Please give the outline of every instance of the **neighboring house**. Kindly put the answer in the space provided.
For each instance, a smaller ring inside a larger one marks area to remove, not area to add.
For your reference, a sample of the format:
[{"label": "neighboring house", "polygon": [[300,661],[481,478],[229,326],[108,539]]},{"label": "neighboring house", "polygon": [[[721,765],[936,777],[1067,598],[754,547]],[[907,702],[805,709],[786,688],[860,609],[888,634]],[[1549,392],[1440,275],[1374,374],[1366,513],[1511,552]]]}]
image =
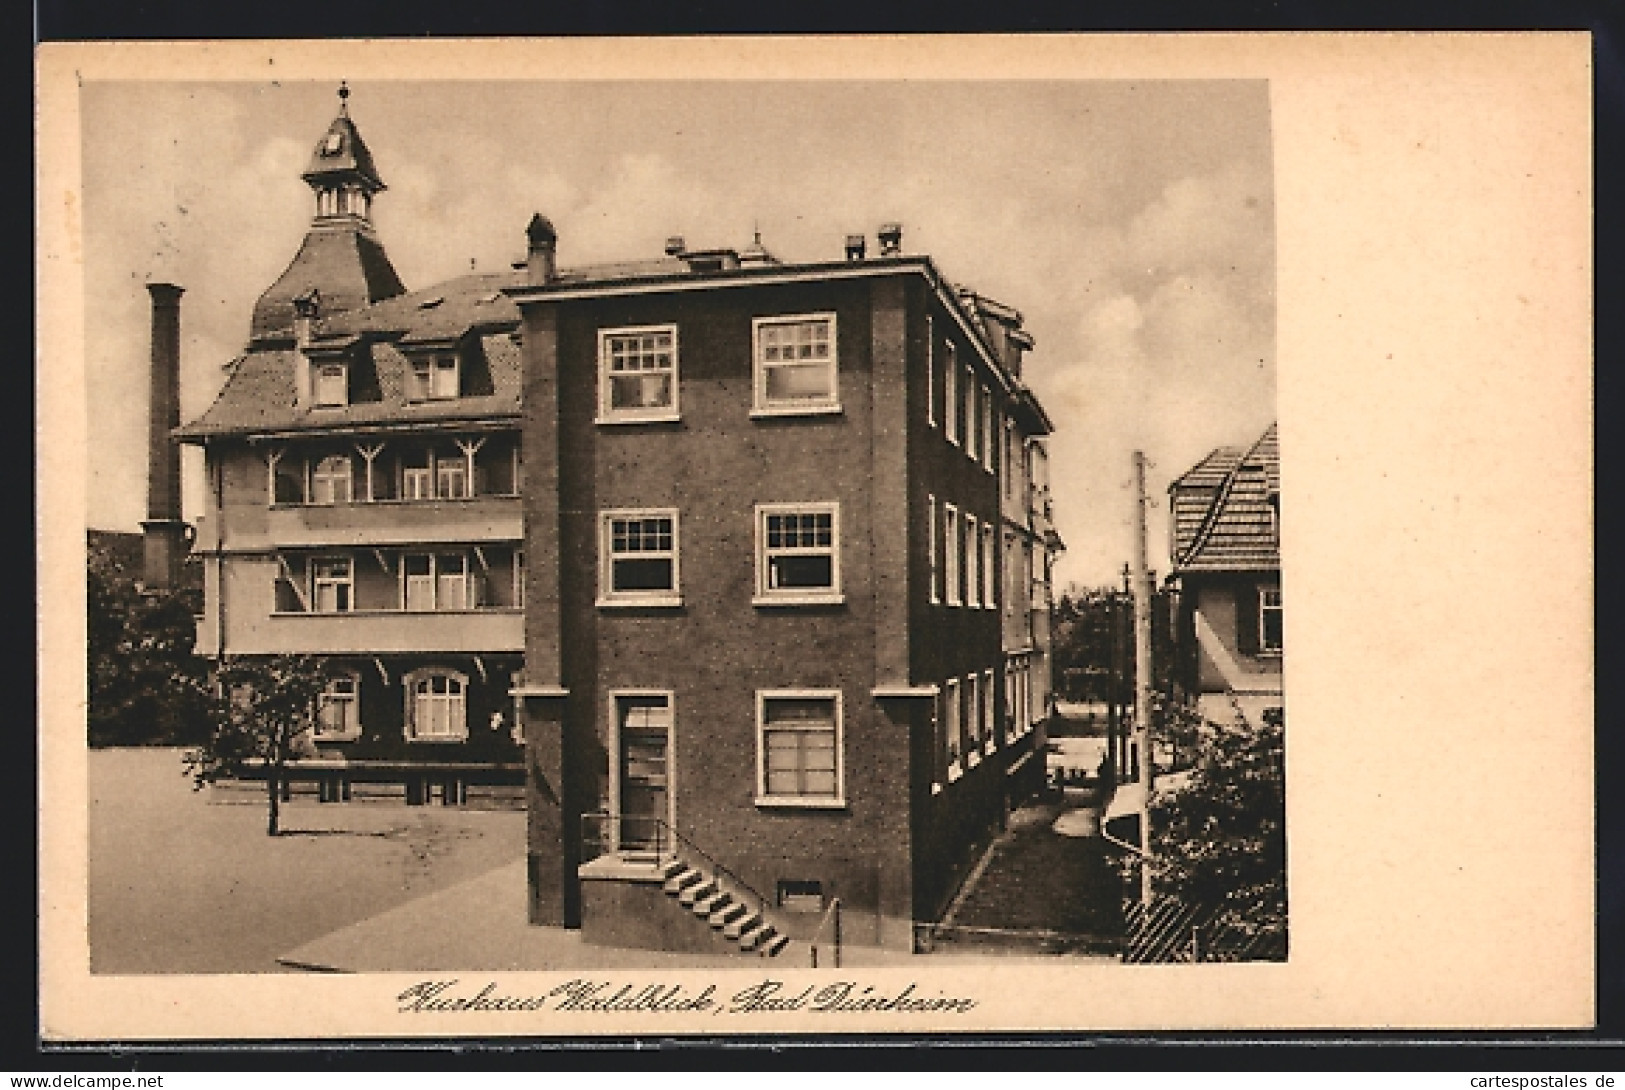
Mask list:
[{"label": "neighboring house", "polygon": [[531,920],[584,929],[589,940],[685,949],[727,944],[777,953],[788,935],[810,935],[833,898],[840,898],[847,939],[911,950],[917,926],[938,920],[969,864],[1015,802],[1040,787],[1049,696],[1049,566],[1060,545],[1050,521],[1041,442],[1051,425],[1020,375],[1030,341],[1017,312],[947,282],[929,257],[904,255],[899,226],[882,227],[877,255],[853,235],[844,261],[782,264],[756,243],[742,252],[666,246],[682,267],[657,276],[573,276],[556,269],[557,235],[540,215],[530,223],[530,280],[509,293],[522,312],[525,367],[527,634],[522,703],[531,747]]},{"label": "neighboring house", "polygon": [[1271,425],[1250,449],[1218,448],[1170,485],[1172,580],[1179,590],[1175,630],[1179,659],[1176,675],[1180,687],[1207,719],[1224,722],[1240,716],[1257,725],[1267,709],[1281,708],[1284,619],[1279,542],[1280,510],[1279,457],[1275,426]]},{"label": "neighboring house", "polygon": [[[299,653],[321,656],[333,673],[311,736],[321,757],[346,761],[349,772],[392,767],[413,801],[423,801],[426,778],[410,775],[413,765],[435,766],[454,802],[468,779],[522,778],[521,750],[508,693],[523,655],[523,545],[520,360],[517,310],[503,293],[516,274],[469,275],[419,292],[405,290],[370,222],[371,200],[386,187],[357,128],[342,107],[302,175],[315,194],[315,217],[295,258],[254,307],[246,353],[234,361],[217,399],[200,418],[172,434],[203,449],[209,501],[191,548],[203,567],[206,599],[196,647],[208,657]],[[155,307],[174,306],[180,290],[154,288]]]}]

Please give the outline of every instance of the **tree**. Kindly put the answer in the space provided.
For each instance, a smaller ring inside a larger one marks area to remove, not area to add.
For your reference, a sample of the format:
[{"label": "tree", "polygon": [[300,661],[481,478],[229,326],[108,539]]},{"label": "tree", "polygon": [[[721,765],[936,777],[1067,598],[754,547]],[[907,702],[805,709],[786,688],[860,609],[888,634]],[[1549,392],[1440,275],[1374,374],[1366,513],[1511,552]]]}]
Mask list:
[{"label": "tree", "polygon": [[1194,735],[1195,759],[1189,780],[1179,791],[1160,797],[1152,807],[1153,882],[1158,892],[1217,909],[1214,925],[1254,939],[1276,939],[1283,950],[1287,926],[1284,784],[1284,716],[1276,709],[1258,728],[1239,720],[1233,723],[1201,722]]},{"label": "tree", "polygon": [[186,753],[183,759],[197,789],[222,777],[238,775],[256,763],[265,771],[268,805],[267,835],[279,836],[279,801],[288,759],[307,753],[310,726],[327,679],[318,661],[308,656],[283,655],[265,658],[227,660],[216,670],[211,731],[204,743]]},{"label": "tree", "polygon": [[194,654],[195,615],[202,603],[195,587],[143,595],[130,572],[141,542],[138,535],[92,534],[87,556],[87,619],[88,741],[93,746],[158,744],[195,742],[207,735],[209,718],[207,663]]}]

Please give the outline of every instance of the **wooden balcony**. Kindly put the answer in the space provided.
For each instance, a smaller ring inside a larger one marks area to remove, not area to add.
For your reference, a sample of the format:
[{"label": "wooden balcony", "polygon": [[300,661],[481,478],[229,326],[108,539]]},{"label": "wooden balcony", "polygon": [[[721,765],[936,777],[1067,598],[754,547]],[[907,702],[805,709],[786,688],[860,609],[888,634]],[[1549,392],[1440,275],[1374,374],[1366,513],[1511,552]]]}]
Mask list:
[{"label": "wooden balcony", "polygon": [[256,545],[279,547],[359,547],[491,541],[521,541],[523,534],[522,500],[516,496],[483,496],[462,500],[391,501],[332,505],[280,505],[264,511],[264,538],[245,541],[245,527],[228,526],[227,549]]}]

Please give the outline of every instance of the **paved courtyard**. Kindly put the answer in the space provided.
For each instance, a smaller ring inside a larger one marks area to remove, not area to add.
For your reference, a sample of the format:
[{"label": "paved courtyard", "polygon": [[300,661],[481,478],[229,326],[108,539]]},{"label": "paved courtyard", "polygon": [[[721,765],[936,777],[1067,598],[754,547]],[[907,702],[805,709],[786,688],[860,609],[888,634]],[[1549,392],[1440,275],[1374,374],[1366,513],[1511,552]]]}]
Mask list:
[{"label": "paved courtyard", "polygon": [[216,973],[288,971],[275,958],[303,943],[524,858],[525,818],[523,811],[406,806],[397,800],[325,804],[299,797],[283,807],[283,827],[291,833],[274,839],[265,834],[265,798],[261,791],[193,791],[177,748],[93,750],[89,755],[89,935],[92,973]]}]

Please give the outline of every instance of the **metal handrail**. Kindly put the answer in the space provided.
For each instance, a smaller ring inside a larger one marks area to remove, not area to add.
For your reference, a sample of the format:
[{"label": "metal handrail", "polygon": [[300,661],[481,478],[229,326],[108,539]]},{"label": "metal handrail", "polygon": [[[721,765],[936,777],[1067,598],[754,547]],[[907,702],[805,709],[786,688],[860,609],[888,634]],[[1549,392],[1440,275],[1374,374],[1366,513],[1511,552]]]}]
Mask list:
[{"label": "metal handrail", "polygon": [[819,958],[819,940],[828,924],[833,920],[833,967],[838,969],[841,965],[842,934],[841,929],[841,903],[839,897],[833,897],[810,941],[811,968],[818,968]]},{"label": "metal handrail", "polygon": [[[618,846],[622,843],[619,827],[628,823],[648,823],[655,831],[654,843],[649,849],[659,856],[668,855],[667,844],[675,846],[670,853],[680,859],[684,859],[684,850],[699,858],[714,875],[724,876],[737,891],[755,900],[757,909],[766,914],[771,904],[770,900],[709,853],[662,818],[652,815],[630,817],[600,812],[582,815],[584,823],[590,819],[602,823],[600,828],[607,828],[614,831],[613,843]],[[596,843],[600,850],[627,850],[623,848],[608,848],[601,836]],[[584,834],[584,848],[589,841]]]}]

